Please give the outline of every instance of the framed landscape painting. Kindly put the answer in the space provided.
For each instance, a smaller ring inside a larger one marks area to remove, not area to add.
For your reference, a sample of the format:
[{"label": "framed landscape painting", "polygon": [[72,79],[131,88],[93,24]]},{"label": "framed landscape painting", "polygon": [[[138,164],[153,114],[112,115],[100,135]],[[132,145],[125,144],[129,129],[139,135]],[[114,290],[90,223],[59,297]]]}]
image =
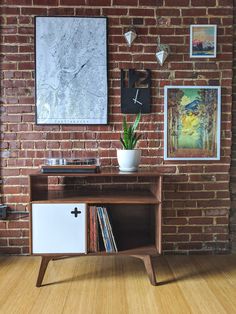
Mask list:
[{"label": "framed landscape painting", "polygon": [[215,58],[216,56],[217,40],[217,26],[215,25],[191,25],[190,30],[190,57],[205,58]]},{"label": "framed landscape painting", "polygon": [[107,124],[108,91],[107,58],[107,17],[39,17],[35,17],[35,74],[36,90],[35,94],[36,100],[36,124]]},{"label": "framed landscape painting", "polygon": [[164,160],[220,160],[220,131],[221,109],[221,90],[219,86],[165,86],[164,121]]}]

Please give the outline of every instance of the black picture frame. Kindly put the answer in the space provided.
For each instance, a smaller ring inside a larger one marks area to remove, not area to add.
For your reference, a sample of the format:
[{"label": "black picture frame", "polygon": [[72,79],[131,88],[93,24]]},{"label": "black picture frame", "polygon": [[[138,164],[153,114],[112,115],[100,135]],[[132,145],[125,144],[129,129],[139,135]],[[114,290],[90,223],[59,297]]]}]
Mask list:
[{"label": "black picture frame", "polygon": [[35,90],[36,112],[36,124],[41,125],[108,125],[108,51],[107,47],[108,39],[108,21],[107,17],[87,17],[65,16],[61,17],[57,16],[35,16]]}]

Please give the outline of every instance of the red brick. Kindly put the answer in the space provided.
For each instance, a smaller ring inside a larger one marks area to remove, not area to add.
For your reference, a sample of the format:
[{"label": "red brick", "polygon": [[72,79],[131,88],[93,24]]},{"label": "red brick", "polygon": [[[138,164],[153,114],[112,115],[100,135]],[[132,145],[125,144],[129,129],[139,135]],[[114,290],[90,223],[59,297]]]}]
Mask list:
[{"label": "red brick", "polygon": [[154,16],[154,10],[152,9],[140,9],[142,8],[135,9],[131,8],[133,9],[129,9],[129,15],[134,16],[140,16],[142,17],[149,16],[147,17]]},{"label": "red brick", "polygon": [[197,242],[202,241],[211,241],[213,240],[213,236],[210,234],[195,234],[191,235],[191,241],[199,241]]},{"label": "red brick", "polygon": [[164,224],[167,225],[183,225],[187,224],[187,220],[184,218],[165,218],[164,220]]},{"label": "red brick", "polygon": [[212,224],[213,222],[213,218],[202,217],[200,218],[190,218],[189,220],[189,224],[192,225],[192,224],[195,225],[203,225]]},{"label": "red brick", "polygon": [[29,254],[29,247],[22,247],[22,254]]},{"label": "red brick", "polygon": [[232,9],[230,8],[210,8],[208,9],[208,13],[209,15],[222,16],[228,16],[232,14]]},{"label": "red brick", "polygon": [[230,239],[228,234],[216,234],[214,237],[216,241],[229,241]]},{"label": "red brick", "polygon": [[1,247],[5,246],[5,248],[8,244],[7,239],[0,239],[0,249],[1,251]]},{"label": "red brick", "polygon": [[209,209],[205,211],[205,215],[208,216],[225,216],[228,212],[228,210],[226,209]]},{"label": "red brick", "polygon": [[178,233],[201,233],[202,231],[202,227],[200,226],[180,226],[182,227],[178,227]]},{"label": "red brick", "polygon": [[21,11],[22,15],[47,15],[47,10],[46,8],[28,7],[25,7],[21,8]]},{"label": "red brick", "polygon": [[[218,0],[219,7],[220,6],[224,6],[222,7],[229,6],[231,7],[232,5],[232,0]],[[235,1],[234,2],[235,4]]]},{"label": "red brick", "polygon": [[201,17],[196,19],[197,24],[208,24],[209,21],[207,17]]},{"label": "red brick", "polygon": [[219,224],[224,224],[228,225],[229,223],[229,218],[227,217],[219,217],[221,218],[216,218],[216,223]]},{"label": "red brick", "polygon": [[181,250],[190,250],[194,249],[199,250],[202,248],[202,243],[197,243],[197,242],[195,243],[184,243],[178,244],[178,249]]},{"label": "red brick", "polygon": [[17,6],[26,5],[32,5],[32,0],[2,0],[2,4],[4,4],[8,6],[14,5],[13,6],[19,5]]},{"label": "red brick", "polygon": [[72,8],[65,8],[62,7],[58,8],[49,8],[48,11],[48,15],[69,15],[73,16],[74,14],[74,9]]},{"label": "red brick", "polygon": [[80,8],[76,9],[76,15],[89,16],[87,15],[92,16],[99,16],[100,14],[101,13],[99,8]]},{"label": "red brick", "polygon": [[214,198],[215,194],[216,193],[212,192],[208,191],[210,192],[200,191],[198,192],[189,192],[190,198],[191,199],[198,199],[196,200],[203,199],[209,199]]},{"label": "red brick", "polygon": [[156,6],[158,7],[163,5],[163,0],[139,0],[139,5],[142,6]]},{"label": "red brick", "polygon": [[21,254],[21,249],[17,247],[0,247],[0,254]]},{"label": "red brick", "polygon": [[6,222],[0,221],[0,229],[6,229]]},{"label": "red brick", "polygon": [[187,210],[177,210],[177,215],[180,217],[186,217],[201,216],[202,214],[202,213],[201,209],[193,209],[189,210],[185,209]]},{"label": "red brick", "polygon": [[[60,5],[63,6],[63,5],[68,6],[76,6],[85,5],[85,0],[60,0]],[[41,1],[39,0],[38,0],[39,2]]]},{"label": "red brick", "polygon": [[23,16],[19,16],[18,18],[19,24],[22,24],[20,25],[25,24],[31,24],[32,22],[32,18],[31,17]]},{"label": "red brick", "polygon": [[0,7],[0,15],[19,15],[20,13],[20,8],[14,7]]},{"label": "red brick", "polygon": [[14,16],[10,17],[12,16],[6,18],[6,20],[8,25],[15,24],[17,24],[17,17]]},{"label": "red brick", "polygon": [[106,8],[102,9],[103,14],[108,16],[111,15],[119,15],[117,16],[123,15],[127,15],[128,11],[127,9],[123,8]]},{"label": "red brick", "polygon": [[204,232],[207,233],[227,233],[228,235],[228,227],[220,226],[206,226],[208,227],[204,227]]},{"label": "red brick", "polygon": [[34,64],[33,62],[21,62],[20,64],[19,62],[18,69],[21,70],[33,70],[35,65]]},{"label": "red brick", "polygon": [[[202,16],[208,15],[207,14],[205,7],[204,9],[202,8],[200,9],[192,8],[190,9],[182,9],[182,13],[183,17],[186,16],[196,16],[194,17],[199,16],[197,17]],[[211,10],[210,8],[209,10]]]},{"label": "red brick", "polygon": [[161,9],[157,8],[157,11],[156,11],[159,17],[160,16],[169,16],[171,17],[176,16],[180,16],[180,10],[178,9],[171,9],[173,8],[169,9],[170,8]]},{"label": "red brick", "polygon": [[21,230],[0,230],[0,237],[2,238],[6,237],[10,238],[15,237],[20,237],[22,235]]},{"label": "red brick", "polygon": [[205,172],[207,173],[211,173],[211,172],[215,173],[220,172],[228,172],[229,168],[229,165],[225,166],[227,165],[210,165],[205,167]]},{"label": "red brick", "polygon": [[32,27],[18,27],[18,33],[21,34],[34,34],[34,28]]},{"label": "red brick", "polygon": [[17,28],[14,26],[10,26],[12,27],[2,27],[1,31],[3,35],[6,34],[16,34],[17,32]]},{"label": "red brick", "polygon": [[138,2],[138,0],[113,0],[113,5],[118,5],[133,6],[137,6]]},{"label": "red brick", "polygon": [[87,0],[87,5],[96,6],[110,6],[111,4],[111,0]]},{"label": "red brick", "polygon": [[29,239],[25,239],[19,238],[21,239],[10,239],[9,241],[9,245],[12,246],[19,246],[28,245],[29,243]]},{"label": "red brick", "polygon": [[162,229],[162,231],[164,234],[173,233],[175,234],[177,229],[175,226],[163,226]]},{"label": "red brick", "polygon": [[174,25],[181,25],[182,23],[182,22],[181,18],[172,18],[171,20],[171,24]]},{"label": "red brick", "polygon": [[186,7],[184,6],[188,7],[190,4],[190,0],[165,0],[165,6],[166,6],[183,7],[181,6]]},{"label": "red brick", "polygon": [[163,242],[184,242],[189,241],[189,235],[185,234],[176,234],[174,235],[163,235]]},{"label": "red brick", "polygon": [[199,7],[197,6],[207,7],[216,6],[216,0],[191,0],[191,1],[192,6]]}]

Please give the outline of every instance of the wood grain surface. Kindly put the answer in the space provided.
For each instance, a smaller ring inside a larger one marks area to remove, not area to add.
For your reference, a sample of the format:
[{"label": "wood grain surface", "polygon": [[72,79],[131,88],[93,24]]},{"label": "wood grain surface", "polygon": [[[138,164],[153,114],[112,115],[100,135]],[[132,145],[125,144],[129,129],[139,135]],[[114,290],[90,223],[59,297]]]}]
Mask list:
[{"label": "wood grain surface", "polygon": [[191,313],[202,314],[235,314],[236,304],[236,255],[219,255],[217,256],[160,256],[153,260],[157,276],[158,286],[152,286],[147,279],[146,273],[141,260],[130,257],[85,257],[65,259],[49,262],[48,270],[44,279],[44,285],[40,288],[35,288],[35,281],[37,277],[40,257],[0,257],[0,313],[7,314],[44,313],[51,314],[58,313],[114,314],[118,313],[127,314],[156,314],[160,313],[187,314]]}]

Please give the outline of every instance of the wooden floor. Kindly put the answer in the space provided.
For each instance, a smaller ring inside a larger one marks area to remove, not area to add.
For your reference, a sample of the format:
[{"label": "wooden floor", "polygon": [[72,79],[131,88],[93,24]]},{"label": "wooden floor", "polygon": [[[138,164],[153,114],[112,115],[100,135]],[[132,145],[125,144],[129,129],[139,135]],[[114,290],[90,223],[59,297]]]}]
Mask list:
[{"label": "wooden floor", "polygon": [[197,313],[212,314],[236,313],[236,255],[215,256],[161,256],[154,261],[159,286],[150,285],[141,260],[129,257],[83,257],[60,260],[50,262],[44,280],[44,286],[40,288],[34,287],[40,262],[40,257],[0,257],[0,314],[38,313],[55,314],[63,313],[78,314],[108,314],[125,313],[137,314],[168,313],[179,314]]}]

